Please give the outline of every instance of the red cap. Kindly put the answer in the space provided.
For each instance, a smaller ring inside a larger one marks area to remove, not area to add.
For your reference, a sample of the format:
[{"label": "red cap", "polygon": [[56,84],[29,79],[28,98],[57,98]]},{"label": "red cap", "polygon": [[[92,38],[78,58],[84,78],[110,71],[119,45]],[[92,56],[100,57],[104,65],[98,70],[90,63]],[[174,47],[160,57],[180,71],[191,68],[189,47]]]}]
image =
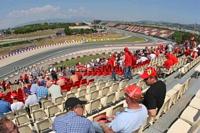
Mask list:
[{"label": "red cap", "polygon": [[3,98],[4,96],[4,94],[2,93],[0,93],[0,98]]},{"label": "red cap", "polygon": [[192,41],[196,38],[193,37],[195,36],[191,37],[191,41]]},{"label": "red cap", "polygon": [[112,54],[113,57],[116,57],[116,54]]},{"label": "red cap", "polygon": [[11,98],[17,98],[17,94],[16,93],[12,93],[11,96]]},{"label": "red cap", "polygon": [[128,47],[126,47],[125,46],[124,51],[129,51]]},{"label": "red cap", "polygon": [[157,76],[157,71],[152,67],[147,67],[144,71],[144,73],[140,76],[142,79],[146,79],[150,77],[150,76],[154,77]]},{"label": "red cap", "polygon": [[124,92],[130,97],[135,100],[141,100],[141,98],[143,98],[142,92],[140,87],[136,85],[131,85],[129,86],[125,88],[124,87]]}]

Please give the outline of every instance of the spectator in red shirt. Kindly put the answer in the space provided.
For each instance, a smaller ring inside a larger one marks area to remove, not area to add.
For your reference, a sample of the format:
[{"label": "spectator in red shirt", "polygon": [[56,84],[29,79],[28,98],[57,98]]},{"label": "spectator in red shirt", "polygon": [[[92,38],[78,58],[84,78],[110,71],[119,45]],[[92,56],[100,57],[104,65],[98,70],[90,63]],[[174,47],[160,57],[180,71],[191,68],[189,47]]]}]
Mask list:
[{"label": "spectator in red shirt", "polygon": [[198,56],[198,49],[197,48],[193,48],[193,50],[190,55],[191,56],[187,56],[188,58],[188,62],[189,62],[197,58]]},{"label": "spectator in red shirt", "polygon": [[82,75],[79,70],[80,69],[76,69],[76,73],[74,73],[78,76],[78,80],[81,81],[82,77]]},{"label": "spectator in red shirt", "polygon": [[174,54],[170,54],[170,58],[173,62],[173,64],[177,64],[178,63],[178,59],[177,58]]},{"label": "spectator in red shirt", "polygon": [[132,54],[126,46],[124,49],[124,51],[125,53],[123,57],[124,67],[124,79],[131,79],[132,77],[132,71],[131,73],[132,65]]},{"label": "spectator in red shirt", "polygon": [[172,65],[173,67],[173,61],[174,60],[170,59],[170,54],[166,54],[166,56],[167,60],[165,61],[163,65],[159,65],[157,66],[158,70],[158,73],[161,74],[164,72],[169,70]]}]

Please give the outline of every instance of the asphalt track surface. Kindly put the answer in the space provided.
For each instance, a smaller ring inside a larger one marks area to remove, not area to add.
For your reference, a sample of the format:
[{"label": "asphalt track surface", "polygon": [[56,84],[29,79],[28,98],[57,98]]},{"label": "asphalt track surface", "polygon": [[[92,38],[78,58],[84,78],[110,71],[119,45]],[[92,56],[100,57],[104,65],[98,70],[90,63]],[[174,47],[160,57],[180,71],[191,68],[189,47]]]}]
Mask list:
[{"label": "asphalt track surface", "polygon": [[[1,68],[0,69],[0,79],[4,78],[14,73],[14,68],[21,67],[25,67],[30,66],[38,62],[40,62],[44,60],[60,56],[67,54],[68,54],[79,51],[84,50],[94,49],[106,47],[106,44],[130,44],[128,45],[132,47],[137,46],[139,46],[140,43],[142,45],[149,44],[147,45],[152,44],[152,46],[155,46],[155,42],[158,41],[164,41],[159,39],[155,40],[155,38],[138,34],[121,30],[115,30],[121,32],[122,32],[126,34],[132,35],[144,38],[148,41],[147,42],[139,43],[118,43],[114,42],[110,43],[106,42],[90,44],[78,44],[71,46],[67,46],[63,48],[54,49],[52,50],[37,54],[33,56],[28,57],[10,64]],[[114,45],[111,47],[115,47],[115,46],[119,47],[119,45]],[[122,45],[120,45],[122,48],[122,50],[124,46]]]}]

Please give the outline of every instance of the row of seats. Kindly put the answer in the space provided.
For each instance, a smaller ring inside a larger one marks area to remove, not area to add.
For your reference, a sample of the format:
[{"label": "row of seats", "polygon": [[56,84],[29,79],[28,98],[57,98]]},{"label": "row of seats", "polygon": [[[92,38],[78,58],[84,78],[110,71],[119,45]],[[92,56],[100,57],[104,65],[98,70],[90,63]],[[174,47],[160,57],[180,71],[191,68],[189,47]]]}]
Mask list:
[{"label": "row of seats", "polygon": [[200,58],[200,56],[197,57],[197,58],[189,63],[185,64],[182,68],[179,69],[179,77],[183,76],[185,74],[190,71],[192,67],[194,67],[198,62],[199,64]]},{"label": "row of seats", "polygon": [[199,90],[190,102],[189,104],[184,110],[180,116],[181,117],[177,119],[171,126],[168,131],[168,133],[176,133],[174,132],[186,133],[191,132],[189,133],[194,133],[198,132],[198,131],[200,128],[200,121],[199,112],[200,108],[199,104],[200,98],[200,90]]}]

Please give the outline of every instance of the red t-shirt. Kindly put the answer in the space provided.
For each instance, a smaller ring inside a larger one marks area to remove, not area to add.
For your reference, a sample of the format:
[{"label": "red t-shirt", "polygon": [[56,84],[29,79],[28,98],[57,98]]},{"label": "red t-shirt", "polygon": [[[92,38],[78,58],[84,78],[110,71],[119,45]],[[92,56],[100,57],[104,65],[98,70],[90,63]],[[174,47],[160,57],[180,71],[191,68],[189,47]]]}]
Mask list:
[{"label": "red t-shirt", "polygon": [[82,78],[82,74],[80,72],[76,72],[77,77],[78,75],[78,77],[79,82]]},{"label": "red t-shirt", "polygon": [[133,66],[132,65],[132,53],[130,53],[130,56],[128,52],[127,52],[123,55],[125,56],[125,60],[124,63],[125,67]]},{"label": "red t-shirt", "polygon": [[163,64],[165,68],[169,70],[172,65],[173,67],[173,61],[171,59],[167,59],[164,63],[165,64]]},{"label": "red t-shirt", "polygon": [[190,49],[189,49],[185,51],[185,56],[189,56],[190,54]]},{"label": "red t-shirt", "polygon": [[178,60],[175,55],[171,54],[170,57],[172,59],[173,63],[174,64],[178,63]]},{"label": "red t-shirt", "polygon": [[113,57],[111,57],[108,61],[108,65],[112,67],[110,68],[114,68],[114,66],[115,58]]}]

